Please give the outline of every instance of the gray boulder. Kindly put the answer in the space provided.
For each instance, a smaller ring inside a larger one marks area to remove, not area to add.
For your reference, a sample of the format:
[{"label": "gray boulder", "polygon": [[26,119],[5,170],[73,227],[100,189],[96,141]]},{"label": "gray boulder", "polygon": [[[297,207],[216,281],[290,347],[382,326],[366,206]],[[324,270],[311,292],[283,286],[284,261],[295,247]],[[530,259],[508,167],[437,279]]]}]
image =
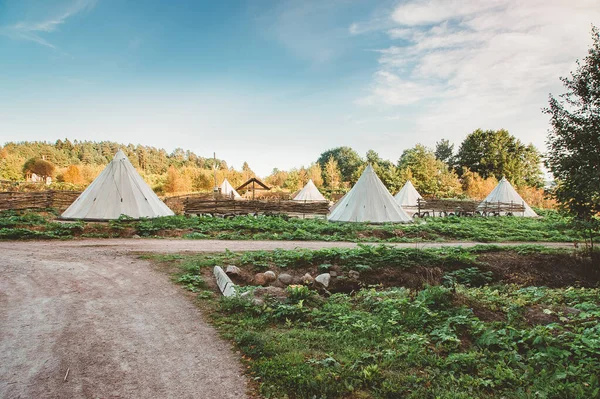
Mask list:
[{"label": "gray boulder", "polygon": [[292,283],[293,279],[292,275],[285,273],[281,273],[278,278],[279,282],[280,282],[285,285],[288,285]]},{"label": "gray boulder", "polygon": [[324,287],[326,288],[329,286],[331,278],[331,275],[328,273],[324,273],[319,275],[315,278],[315,281],[320,284]]}]

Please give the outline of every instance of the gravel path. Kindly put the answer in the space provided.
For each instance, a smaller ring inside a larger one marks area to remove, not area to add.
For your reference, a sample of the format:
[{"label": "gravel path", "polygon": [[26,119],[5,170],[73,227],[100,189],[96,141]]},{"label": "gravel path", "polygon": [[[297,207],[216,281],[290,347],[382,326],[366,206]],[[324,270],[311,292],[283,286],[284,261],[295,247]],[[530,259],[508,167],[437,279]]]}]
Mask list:
[{"label": "gravel path", "polygon": [[[190,300],[161,272],[153,269],[151,264],[134,256],[138,252],[157,252],[161,253],[223,251],[227,249],[235,251],[305,248],[354,247],[354,243],[291,241],[242,241],[142,239],[86,239],[66,241],[0,242],[0,398],[245,398],[246,385],[240,366],[229,345],[220,340]],[[457,243],[394,244],[399,247],[415,248],[478,245],[472,242]],[[572,248],[572,243],[542,243],[549,247]],[[501,245],[519,245],[524,243],[507,243]],[[63,381],[68,369],[68,379]]]},{"label": "gravel path", "polygon": [[228,344],[219,339],[216,333],[203,319],[199,311],[177,286],[171,283],[167,275],[154,269],[148,262],[129,256],[116,245],[88,246],[85,241],[68,242],[40,242],[0,243],[0,398],[245,398],[246,385],[239,363]]},{"label": "gravel path", "polygon": [[[239,241],[231,240],[195,240],[173,239],[81,239],[79,240],[58,241],[0,242],[0,252],[4,249],[19,246],[27,248],[35,246],[39,250],[46,251],[53,248],[71,249],[88,248],[103,248],[123,253],[136,252],[153,252],[162,253],[185,252],[219,252],[228,249],[232,251],[243,251],[304,248],[311,249],[333,248],[331,247],[350,248],[358,246],[350,242],[305,241],[263,241],[243,240]],[[479,242],[422,242],[418,243],[388,243],[391,245],[402,248],[435,248],[460,246],[465,247],[471,247],[484,244]],[[505,243],[491,243],[495,245],[510,246],[526,245],[524,244],[541,245],[553,248],[573,248],[573,243],[557,242],[507,242]]]}]

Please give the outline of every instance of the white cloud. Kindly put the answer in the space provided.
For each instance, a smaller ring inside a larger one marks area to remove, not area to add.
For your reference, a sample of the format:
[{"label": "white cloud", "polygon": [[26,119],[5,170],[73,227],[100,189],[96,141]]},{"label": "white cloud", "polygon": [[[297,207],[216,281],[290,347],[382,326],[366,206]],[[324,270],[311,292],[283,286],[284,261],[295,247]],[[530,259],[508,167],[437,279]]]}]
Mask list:
[{"label": "white cloud", "polygon": [[60,10],[56,11],[51,15],[42,20],[34,21],[22,21],[12,25],[0,27],[0,34],[16,39],[32,41],[41,45],[54,49],[57,47],[41,35],[56,31],[60,25],[64,24],[69,18],[79,13],[92,9],[97,0],[75,0]]},{"label": "white cloud", "polygon": [[542,145],[548,125],[546,117],[540,111],[547,103],[548,92],[558,93],[562,91],[558,77],[567,75],[575,66],[575,60],[584,57],[591,42],[590,35],[590,23],[600,21],[600,10],[596,1],[530,0],[526,1],[506,0],[449,1],[445,0],[412,1],[399,5],[389,16],[396,26],[381,25],[380,29],[388,34],[393,44],[379,51],[379,68],[374,74],[368,94],[356,103],[389,107],[405,106],[411,104],[419,109],[414,116],[417,133],[422,135],[433,134],[432,143],[443,134],[457,141],[472,129],[505,127],[521,138]]}]

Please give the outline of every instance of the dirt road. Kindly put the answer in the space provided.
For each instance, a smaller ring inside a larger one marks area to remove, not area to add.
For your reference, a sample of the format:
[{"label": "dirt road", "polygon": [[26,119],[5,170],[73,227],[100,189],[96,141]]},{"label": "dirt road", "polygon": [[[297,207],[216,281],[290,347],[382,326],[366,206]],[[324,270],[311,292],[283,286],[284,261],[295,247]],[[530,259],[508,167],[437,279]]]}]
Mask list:
[{"label": "dirt road", "polygon": [[149,263],[126,255],[119,246],[89,246],[74,241],[69,244],[44,242],[0,243],[0,398],[245,398],[246,387],[239,363],[228,344],[221,340],[180,288],[171,283],[167,275],[153,269]]},{"label": "dirt road", "polygon": [[[30,242],[0,242],[0,398],[207,398],[243,398],[246,387],[239,365],[228,344],[221,341],[182,291],[170,282],[164,273],[154,270],[148,262],[136,258],[135,252],[158,252],[162,253],[237,250],[350,247],[356,244],[332,242],[177,240],[143,239],[85,240]],[[396,244],[402,247],[474,246],[478,243],[429,243],[425,244]],[[555,247],[572,247],[567,243],[549,243],[544,245]]]}]

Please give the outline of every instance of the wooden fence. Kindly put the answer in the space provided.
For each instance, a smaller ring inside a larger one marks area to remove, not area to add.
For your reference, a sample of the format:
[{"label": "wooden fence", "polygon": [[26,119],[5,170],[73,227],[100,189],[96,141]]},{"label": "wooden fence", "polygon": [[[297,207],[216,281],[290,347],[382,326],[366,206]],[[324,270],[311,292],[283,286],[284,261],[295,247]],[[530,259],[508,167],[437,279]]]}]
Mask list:
[{"label": "wooden fence", "polygon": [[329,204],[326,202],[312,202],[290,201],[286,200],[278,201],[246,200],[210,200],[191,198],[186,198],[184,205],[184,213],[189,214],[236,215],[259,214],[276,214],[299,215],[326,215],[329,210]]},{"label": "wooden fence", "polygon": [[489,202],[485,201],[480,203],[478,210],[484,214],[493,214],[510,213],[514,214],[521,213],[525,212],[526,208],[524,203],[506,202]]},{"label": "wooden fence", "polygon": [[10,191],[8,192],[0,192],[0,210],[12,210],[39,209],[54,208],[63,211],[82,193],[73,191],[52,191],[22,192]]},{"label": "wooden fence", "polygon": [[525,208],[524,204],[511,202],[510,203],[500,202],[483,202],[468,200],[438,199],[424,200],[419,198],[418,203],[416,208],[418,216],[435,216],[437,211],[438,216],[446,216],[451,213],[455,215],[471,215],[478,213],[485,215],[504,214],[508,213],[515,214],[524,212]]}]

